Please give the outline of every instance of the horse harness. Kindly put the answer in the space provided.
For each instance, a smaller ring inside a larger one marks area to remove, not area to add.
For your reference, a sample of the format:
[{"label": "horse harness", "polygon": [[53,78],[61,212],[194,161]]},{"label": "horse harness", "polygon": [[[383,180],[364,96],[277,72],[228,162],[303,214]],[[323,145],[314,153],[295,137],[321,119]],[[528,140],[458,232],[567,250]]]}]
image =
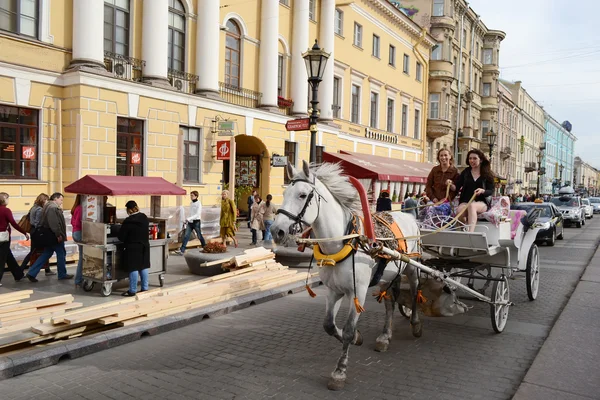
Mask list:
[{"label": "horse harness", "polygon": [[[294,235],[300,234],[305,230],[303,226],[310,227],[310,224],[303,220],[304,215],[308,207],[311,204],[316,192],[317,196],[317,202],[319,205],[322,198],[324,200],[321,194],[316,190],[315,183],[310,181],[307,179],[294,179],[289,183],[293,186],[298,182],[303,182],[309,184],[312,188],[300,212],[296,215],[280,207],[276,212],[276,214],[282,214],[286,216],[295,222],[289,226],[289,234]],[[320,207],[317,207],[317,212],[320,213]]]}]

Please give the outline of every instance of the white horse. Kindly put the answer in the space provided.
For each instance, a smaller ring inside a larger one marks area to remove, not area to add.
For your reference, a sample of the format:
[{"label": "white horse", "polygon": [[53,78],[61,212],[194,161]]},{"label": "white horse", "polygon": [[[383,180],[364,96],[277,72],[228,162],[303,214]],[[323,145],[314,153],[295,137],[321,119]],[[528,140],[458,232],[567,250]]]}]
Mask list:
[{"label": "white horse", "polygon": [[[347,178],[338,164],[325,163],[312,170],[304,160],[301,172],[288,164],[286,171],[291,183],[284,193],[284,199],[273,224],[271,230],[276,243],[286,243],[294,236],[298,235],[308,226],[312,227],[312,238],[338,238],[348,234],[354,214],[362,214],[358,191]],[[326,314],[323,325],[326,332],[343,343],[342,353],[332,374],[328,386],[332,390],[341,390],[345,384],[348,361],[349,344],[361,345],[363,341],[360,332],[356,329],[359,313],[353,303],[357,301],[363,306],[372,275],[372,267],[376,264],[369,255],[361,251],[357,251],[332,266],[324,266],[319,269],[320,278],[328,290],[326,308]],[[386,298],[386,324],[383,332],[377,340],[377,349],[381,351],[386,348],[391,338],[391,322],[393,310],[393,299]],[[393,217],[405,236],[418,236],[419,230],[413,217],[404,213],[393,213]],[[345,242],[341,240],[323,242],[319,244],[321,253],[334,256],[343,249]],[[348,318],[342,330],[334,322],[344,296],[348,300],[349,306]],[[411,291],[416,296],[418,277],[414,268],[409,265],[404,271],[411,284]],[[421,325],[414,307],[412,320],[414,336],[420,336]],[[407,240],[408,253],[417,251],[417,240]]]}]

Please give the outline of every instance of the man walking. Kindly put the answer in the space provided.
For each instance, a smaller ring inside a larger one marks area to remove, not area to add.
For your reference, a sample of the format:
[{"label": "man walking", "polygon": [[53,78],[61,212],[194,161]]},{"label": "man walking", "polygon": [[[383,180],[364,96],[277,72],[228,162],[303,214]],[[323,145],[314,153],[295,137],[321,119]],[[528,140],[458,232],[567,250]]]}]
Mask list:
[{"label": "man walking", "polygon": [[197,236],[201,243],[203,248],[206,244],[205,240],[203,237],[201,231],[201,217],[202,205],[199,199],[199,193],[196,191],[192,191],[190,194],[191,203],[190,206],[190,216],[186,220],[186,226],[181,248],[173,252],[177,255],[182,255],[185,253],[187,244],[190,238],[192,231],[195,231]]},{"label": "man walking", "polygon": [[252,215],[251,210],[254,203],[254,198],[257,194],[257,190],[253,190],[251,194],[248,198],[247,201],[248,209],[248,213],[247,220],[248,228],[251,228],[251,223]]},{"label": "man walking", "polygon": [[62,208],[64,198],[62,194],[57,192],[52,195],[44,207],[42,214],[41,224],[41,229],[50,230],[56,237],[56,244],[46,247],[41,255],[30,268],[26,277],[32,282],[38,282],[36,277],[40,270],[48,261],[51,257],[56,252],[58,277],[59,280],[72,279],[73,274],[67,274],[66,267],[66,256],[65,241],[67,240],[66,225]]}]

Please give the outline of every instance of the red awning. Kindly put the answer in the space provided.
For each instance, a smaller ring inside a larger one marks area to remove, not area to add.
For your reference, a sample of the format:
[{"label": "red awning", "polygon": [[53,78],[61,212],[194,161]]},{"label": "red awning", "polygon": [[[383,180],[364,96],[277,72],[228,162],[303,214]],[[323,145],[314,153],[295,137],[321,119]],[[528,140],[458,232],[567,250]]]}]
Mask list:
[{"label": "red awning", "polygon": [[65,192],[70,193],[93,195],[120,196],[125,195],[185,195],[186,191],[160,177],[109,176],[98,175],[87,175],[69,185],[65,188]]},{"label": "red awning", "polygon": [[369,178],[381,181],[401,182],[422,183],[426,183],[427,177],[433,166],[432,164],[397,159],[366,154],[343,151],[339,153],[335,153],[323,152],[323,160],[326,162],[340,162],[346,174],[359,179],[365,179]]}]

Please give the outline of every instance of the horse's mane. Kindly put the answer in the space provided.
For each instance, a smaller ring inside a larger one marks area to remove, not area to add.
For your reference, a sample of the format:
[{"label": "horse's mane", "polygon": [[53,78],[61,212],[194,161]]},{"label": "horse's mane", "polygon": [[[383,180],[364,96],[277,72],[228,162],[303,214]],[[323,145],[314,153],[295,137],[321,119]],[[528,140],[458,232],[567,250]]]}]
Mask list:
[{"label": "horse's mane", "polygon": [[[339,203],[343,209],[350,213],[360,212],[361,208],[360,199],[355,187],[349,180],[347,176],[343,174],[343,170],[340,163],[324,163],[316,166],[311,164],[310,172],[330,191],[332,195]],[[300,169],[299,174],[303,176],[305,175]]]}]

